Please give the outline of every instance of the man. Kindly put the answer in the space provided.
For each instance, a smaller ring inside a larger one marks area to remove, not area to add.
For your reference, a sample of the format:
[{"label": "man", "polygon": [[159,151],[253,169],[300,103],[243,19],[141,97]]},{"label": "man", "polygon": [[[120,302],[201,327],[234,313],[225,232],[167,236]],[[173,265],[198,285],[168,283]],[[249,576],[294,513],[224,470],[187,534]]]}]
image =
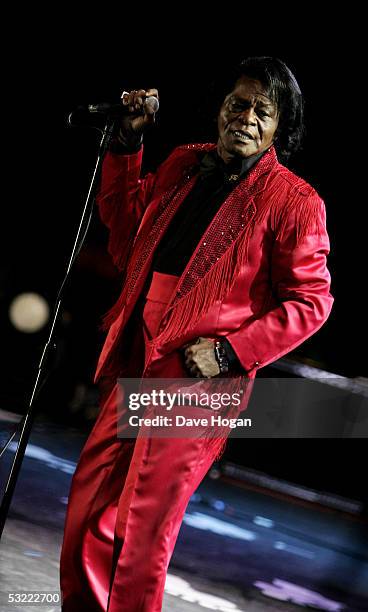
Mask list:
[{"label": "man", "polygon": [[[82,453],[72,484],[61,562],[61,581],[65,611],[83,610],[136,611],[155,612],[161,609],[166,572],[189,498],[204,477],[221,447],[218,439],[208,440],[203,430],[196,438],[118,440],[117,435],[117,403],[116,378],[205,378],[228,377],[229,385],[242,385],[244,390],[260,368],[283,356],[318,330],[328,317],[333,300],[329,292],[330,279],[325,260],[329,249],[323,202],[314,189],[279,163],[277,155],[284,160],[299,147],[302,130],[303,101],[296,79],[282,61],[271,58],[250,58],[240,65],[218,114],[218,144],[179,146],[155,173],[140,179],[143,131],[154,122],[153,106],[145,105],[146,97],[159,95],[155,89],[126,92],[122,98],[130,114],[124,118],[118,135],[104,161],[98,204],[102,220],[110,229],[109,250],[124,279],[121,297],[106,319],[109,332],[98,363],[96,379],[104,382],[106,397],[95,426]],[[248,393],[238,411],[246,407]]]}]

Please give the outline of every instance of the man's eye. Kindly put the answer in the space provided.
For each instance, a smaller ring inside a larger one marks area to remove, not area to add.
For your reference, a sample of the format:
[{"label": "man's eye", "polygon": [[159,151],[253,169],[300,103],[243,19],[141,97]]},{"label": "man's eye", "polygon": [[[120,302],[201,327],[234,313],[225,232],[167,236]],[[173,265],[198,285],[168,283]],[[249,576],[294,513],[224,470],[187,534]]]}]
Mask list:
[{"label": "man's eye", "polygon": [[258,110],[258,116],[262,118],[267,117],[270,115],[266,112],[268,111]]},{"label": "man's eye", "polygon": [[234,102],[229,104],[229,110],[232,112],[242,112],[244,109],[242,105]]}]

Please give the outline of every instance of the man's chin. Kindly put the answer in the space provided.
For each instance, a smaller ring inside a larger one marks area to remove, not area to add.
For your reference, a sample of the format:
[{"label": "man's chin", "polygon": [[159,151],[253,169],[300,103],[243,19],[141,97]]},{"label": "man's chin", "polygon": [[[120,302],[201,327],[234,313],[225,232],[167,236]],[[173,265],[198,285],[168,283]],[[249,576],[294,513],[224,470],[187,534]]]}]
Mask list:
[{"label": "man's chin", "polygon": [[234,143],[232,147],[232,151],[234,155],[245,158],[255,154],[257,153],[257,149],[256,148],[252,142],[248,142],[250,143]]},{"label": "man's chin", "polygon": [[227,163],[234,158],[246,158],[257,153],[258,152],[254,142],[250,141],[246,143],[240,142],[229,142],[225,140],[220,142],[221,144],[218,148],[218,152],[220,156]]}]

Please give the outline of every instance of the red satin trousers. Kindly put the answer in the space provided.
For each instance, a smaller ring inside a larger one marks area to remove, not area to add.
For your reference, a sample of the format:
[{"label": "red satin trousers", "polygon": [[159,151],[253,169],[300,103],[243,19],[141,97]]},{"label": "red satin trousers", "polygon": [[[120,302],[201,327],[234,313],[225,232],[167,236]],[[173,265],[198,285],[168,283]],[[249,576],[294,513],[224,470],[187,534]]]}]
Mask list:
[{"label": "red satin trousers", "polygon": [[[61,558],[61,586],[64,612],[102,612],[157,612],[161,611],[166,573],[188,501],[212,464],[216,451],[211,451],[202,438],[152,438],[117,439],[117,387],[103,403],[97,420],[82,452],[71,486]],[[146,361],[149,357],[150,341],[157,331],[163,311],[177,283],[177,277],[154,272],[151,286],[147,294],[143,312],[143,335],[145,343]]]}]

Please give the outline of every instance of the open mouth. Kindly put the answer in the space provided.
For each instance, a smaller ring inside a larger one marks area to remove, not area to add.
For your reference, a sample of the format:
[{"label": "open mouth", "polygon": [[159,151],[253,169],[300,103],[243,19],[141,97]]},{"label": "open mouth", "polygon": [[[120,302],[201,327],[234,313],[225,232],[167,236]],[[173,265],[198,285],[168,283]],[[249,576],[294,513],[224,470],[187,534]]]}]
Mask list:
[{"label": "open mouth", "polygon": [[236,139],[240,140],[243,142],[248,142],[254,140],[253,136],[248,132],[238,131],[240,130],[236,130],[232,132],[232,133]]}]

